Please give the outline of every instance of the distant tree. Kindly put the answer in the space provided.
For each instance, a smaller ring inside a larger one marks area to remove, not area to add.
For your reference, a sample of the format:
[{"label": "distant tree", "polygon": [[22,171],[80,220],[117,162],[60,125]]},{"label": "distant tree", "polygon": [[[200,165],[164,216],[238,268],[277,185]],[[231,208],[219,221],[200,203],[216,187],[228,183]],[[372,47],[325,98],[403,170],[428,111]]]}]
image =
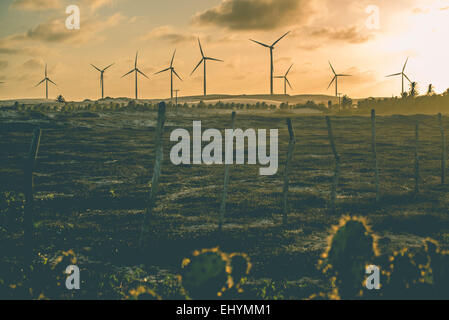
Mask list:
[{"label": "distant tree", "polygon": [[418,86],[417,82],[412,82],[410,85],[409,93],[409,97],[416,98],[414,97],[418,96]]},{"label": "distant tree", "polygon": [[327,104],[329,109],[333,108],[332,107],[332,102],[330,99]]},{"label": "distant tree", "polygon": [[342,102],[341,103],[343,108],[348,108],[352,107],[353,101],[353,100],[346,95],[344,95],[342,99]]},{"label": "distant tree", "polygon": [[57,100],[56,98],[56,102],[60,103],[64,103],[66,102],[65,98],[61,95],[58,95]]},{"label": "distant tree", "polygon": [[434,86],[431,84],[429,84],[427,91],[427,95],[429,95],[429,96],[434,94],[435,93],[434,90]]}]

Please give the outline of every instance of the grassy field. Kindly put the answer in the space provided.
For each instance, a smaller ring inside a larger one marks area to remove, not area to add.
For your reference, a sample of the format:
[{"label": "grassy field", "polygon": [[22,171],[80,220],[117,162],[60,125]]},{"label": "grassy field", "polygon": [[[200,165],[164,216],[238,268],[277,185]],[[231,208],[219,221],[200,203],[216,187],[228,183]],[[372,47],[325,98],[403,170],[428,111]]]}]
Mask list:
[{"label": "grassy field", "polygon": [[[441,137],[436,116],[392,116],[378,117],[377,132],[381,190],[381,202],[376,205],[371,145],[371,125],[369,117],[345,116],[332,116],[336,146],[342,161],[336,213],[331,214],[328,209],[334,162],[328,139],[324,116],[308,116],[277,112],[237,112],[236,128],[280,129],[279,173],[271,177],[259,177],[258,166],[231,166],[227,208],[223,235],[217,236],[216,232],[223,181],[224,166],[173,166],[169,160],[170,142],[168,133],[177,128],[192,129],[192,121],[201,120],[204,128],[230,129],[230,111],[198,110],[168,110],[164,140],[164,159],[157,207],[151,221],[151,234],[143,254],[138,250],[137,244],[153,167],[156,111],[132,112],[70,113],[44,113],[38,118],[26,112],[9,111],[0,117],[0,191],[23,192],[23,160],[27,153],[33,127],[40,126],[43,130],[35,176],[35,244],[37,252],[51,259],[62,250],[72,249],[78,258],[84,285],[86,297],[123,298],[136,283],[149,282],[161,291],[163,298],[180,297],[175,284],[167,284],[180,270],[182,259],[196,249],[218,246],[228,252],[246,252],[254,264],[242,298],[272,298],[301,299],[328,287],[328,283],[316,266],[319,257],[326,246],[330,228],[345,214],[366,217],[379,238],[379,248],[384,255],[404,247],[413,250],[422,247],[422,240],[428,237],[438,240],[443,247],[449,246],[448,185],[440,185]],[[291,171],[289,203],[291,207],[288,229],[281,226],[283,173],[288,141],[285,117],[292,118],[298,141]],[[21,229],[19,224],[4,229],[0,249],[5,261],[21,260]],[[420,122],[421,194],[414,194],[415,122]],[[449,119],[444,118],[446,128]]]}]

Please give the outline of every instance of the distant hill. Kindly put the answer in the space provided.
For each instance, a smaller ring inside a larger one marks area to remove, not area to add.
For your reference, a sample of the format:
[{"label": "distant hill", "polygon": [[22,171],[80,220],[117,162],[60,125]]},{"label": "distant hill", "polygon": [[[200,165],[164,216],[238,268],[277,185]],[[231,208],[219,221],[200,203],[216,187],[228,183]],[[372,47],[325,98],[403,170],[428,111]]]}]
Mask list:
[{"label": "distant hill", "polygon": [[[214,104],[218,102],[231,103],[256,104],[257,102],[262,103],[264,102],[269,105],[279,105],[287,102],[292,105],[300,104],[304,104],[308,101],[312,101],[317,104],[324,103],[327,107],[328,101],[332,101],[333,104],[338,104],[338,99],[334,96],[314,94],[292,95],[270,95],[266,94],[250,95],[234,95],[214,94],[216,95],[200,96],[184,96],[178,98],[178,103],[197,104],[201,101],[208,103]],[[84,105],[97,103],[102,104],[108,104],[112,103],[127,104],[135,99],[123,97],[112,98],[107,96],[105,99],[95,100],[86,99],[82,101],[66,101],[69,103],[79,105]],[[35,104],[58,104],[54,99],[11,99],[0,101],[0,106],[12,106],[16,101],[20,104],[30,105]],[[170,99],[139,99],[138,103],[156,103],[160,101],[170,101]],[[357,102],[364,99],[353,99],[354,103],[358,103]]]}]

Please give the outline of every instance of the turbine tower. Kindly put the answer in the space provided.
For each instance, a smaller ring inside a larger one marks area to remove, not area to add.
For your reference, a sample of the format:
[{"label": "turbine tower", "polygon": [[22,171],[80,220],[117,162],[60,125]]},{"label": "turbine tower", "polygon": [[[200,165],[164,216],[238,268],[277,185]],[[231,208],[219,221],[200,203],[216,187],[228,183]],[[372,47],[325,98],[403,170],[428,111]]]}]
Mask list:
[{"label": "turbine tower", "polygon": [[45,76],[43,80],[39,82],[36,86],[37,87],[44,82],[45,82],[46,94],[46,98],[48,101],[48,82],[52,83],[52,84],[56,85],[52,80],[48,78],[47,73],[47,63],[45,66]]},{"label": "turbine tower", "polygon": [[277,76],[274,78],[280,79],[284,79],[284,95],[287,95],[287,83],[291,90],[292,88],[292,87],[287,77],[290,71],[293,66],[293,64],[292,64],[285,74],[284,76]]},{"label": "turbine tower", "polygon": [[113,65],[114,65],[114,63],[110,65],[103,69],[99,69],[99,68],[92,64],[91,64],[93,68],[100,72],[100,78],[101,96],[103,100],[104,98],[104,72]]},{"label": "turbine tower", "polygon": [[352,75],[342,74],[337,74],[334,69],[331,63],[329,61],[329,64],[331,68],[334,75],[334,76],[327,89],[331,88],[330,87],[333,83],[335,80],[335,96],[338,97],[338,77],[349,77]]},{"label": "turbine tower", "polygon": [[179,80],[183,81],[179,75],[176,72],[173,66],[174,58],[175,58],[176,50],[175,50],[172,57],[170,64],[170,67],[156,73],[154,74],[158,74],[163,73],[167,71],[170,71],[170,82],[171,84],[170,89],[171,95],[171,99],[173,99],[173,91],[174,93],[173,84],[173,73]]},{"label": "turbine tower", "polygon": [[137,66],[138,57],[138,53],[137,51],[135,61],[135,65],[134,69],[133,69],[124,75],[123,74],[122,78],[134,72],[135,72],[135,98],[137,101],[138,97],[138,75],[139,73],[148,79],[149,79],[143,72],[139,70]]},{"label": "turbine tower", "polygon": [[222,60],[213,58],[205,56],[204,52],[201,45],[200,39],[198,37],[198,41],[200,50],[202,57],[202,58],[198,64],[192,72],[191,75],[195,72],[202,63],[204,64],[204,96],[208,95],[207,94],[207,90],[206,71],[206,65],[208,60],[212,61],[225,62]]},{"label": "turbine tower", "polygon": [[402,72],[386,76],[387,77],[401,76],[402,78],[402,90],[401,95],[405,94],[404,93],[404,78],[406,78],[411,84],[412,82],[405,73],[405,69],[407,65],[409,58],[407,58],[402,70]]},{"label": "turbine tower", "polygon": [[262,46],[270,49],[270,92],[272,96],[274,93],[274,92],[273,84],[274,72],[273,51],[277,43],[290,33],[290,31],[286,33],[272,44],[273,45],[269,45],[250,39],[250,40]]}]

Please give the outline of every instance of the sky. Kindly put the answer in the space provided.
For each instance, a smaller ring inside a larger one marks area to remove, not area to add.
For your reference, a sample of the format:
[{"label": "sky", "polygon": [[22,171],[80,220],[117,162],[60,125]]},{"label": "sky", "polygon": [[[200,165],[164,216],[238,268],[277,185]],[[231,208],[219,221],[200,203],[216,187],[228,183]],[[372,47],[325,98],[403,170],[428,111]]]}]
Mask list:
[{"label": "sky", "polygon": [[[45,95],[44,86],[35,87],[44,76],[44,67],[47,62],[49,78],[58,85],[50,85],[50,99],[62,94],[68,101],[100,98],[99,74],[90,64],[102,67],[115,63],[105,74],[105,97],[134,97],[134,77],[120,78],[133,68],[135,53],[139,51],[138,67],[150,78],[139,77],[139,98],[167,98],[170,94],[169,73],[154,74],[169,66],[173,51],[177,50],[174,66],[183,81],[175,80],[175,89],[179,89],[181,96],[202,95],[202,69],[190,74],[201,58],[196,38],[200,38],[206,55],[225,61],[208,63],[208,94],[269,94],[269,50],[254,43],[250,39],[270,44],[288,31],[292,32],[278,43],[274,51],[275,75],[282,75],[293,64],[289,77],[292,87],[288,94],[335,94],[334,87],[327,88],[333,76],[328,61],[332,62],[336,72],[353,75],[339,81],[339,92],[354,98],[399,96],[401,91],[401,79],[384,77],[401,71],[407,56],[409,61],[405,72],[412,81],[416,81],[422,94],[431,82],[439,94],[449,88],[448,38],[449,32],[449,0],[187,0],[0,0],[0,83],[0,99],[41,98]],[[80,8],[80,30],[66,29],[66,7],[74,4]],[[283,81],[275,79],[275,93],[283,93]]]}]

